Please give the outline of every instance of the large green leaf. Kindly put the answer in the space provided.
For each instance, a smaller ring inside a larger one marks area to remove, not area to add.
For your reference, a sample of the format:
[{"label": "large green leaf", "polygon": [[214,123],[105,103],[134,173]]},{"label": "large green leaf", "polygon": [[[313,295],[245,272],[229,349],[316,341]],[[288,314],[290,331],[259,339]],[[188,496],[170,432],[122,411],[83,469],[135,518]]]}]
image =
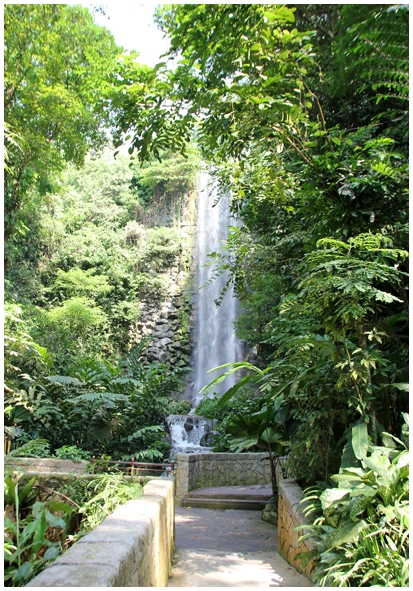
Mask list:
[{"label": "large green leaf", "polygon": [[224,406],[228,400],[230,400],[241,387],[248,383],[256,381],[256,375],[248,376],[241,379],[235,385],[225,392],[218,402],[218,406]]},{"label": "large green leaf", "polygon": [[34,533],[33,542],[35,544],[41,544],[44,542],[46,529],[47,529],[46,510],[42,510],[42,512],[37,517],[35,522],[37,526]]},{"label": "large green leaf", "polygon": [[[402,391],[409,392],[409,383],[392,383],[391,386],[396,388]],[[403,415],[408,413],[402,413]]]},{"label": "large green leaf", "polygon": [[230,443],[229,448],[230,446],[231,451],[238,452],[244,451],[250,448],[258,443],[257,438],[245,437],[237,437],[239,438],[234,438]]},{"label": "large green leaf", "polygon": [[320,499],[323,511],[335,502],[343,500],[345,496],[350,495],[351,489],[336,488],[328,488],[320,495]]},{"label": "large green leaf", "polygon": [[367,424],[363,421],[361,421],[352,427],[352,445],[355,456],[360,460],[366,457],[368,449],[369,442],[368,441],[368,437]]},{"label": "large green leaf", "polygon": [[26,525],[21,533],[20,540],[19,539],[20,547],[21,547],[31,538],[34,533],[40,529],[42,531],[43,524],[37,519],[35,519],[35,520]]},{"label": "large green leaf", "polygon": [[66,502],[48,501],[48,506],[52,511],[57,512],[61,511],[70,516],[73,511],[73,510]]},{"label": "large green leaf", "polygon": [[24,500],[30,495],[32,494],[34,495],[36,491],[33,488],[34,482],[35,484],[36,478],[34,477],[28,481],[23,487],[21,491],[19,493],[19,504],[22,505]]},{"label": "large green leaf", "polygon": [[48,525],[53,528],[55,527],[59,527],[63,529],[65,529],[66,525],[66,523],[64,519],[63,518],[56,515],[47,510],[46,510],[45,514],[47,522]]},{"label": "large green leaf", "polygon": [[351,500],[349,507],[350,511],[349,516],[352,521],[358,521],[358,517],[372,502],[372,497],[370,496],[359,495]]},{"label": "large green leaf", "polygon": [[351,488],[351,492],[350,497],[353,498],[360,496],[373,497],[375,496],[377,492],[377,488],[376,488],[363,483]]},{"label": "large green leaf", "polygon": [[46,560],[52,560],[61,554],[60,549],[56,546],[50,546],[46,551],[43,557],[45,561]]},{"label": "large green leaf", "polygon": [[332,548],[340,546],[347,543],[354,542],[358,539],[359,534],[363,529],[367,527],[367,522],[363,520],[356,523],[348,522],[342,525],[335,531],[330,534],[327,538],[326,543],[327,547]]},{"label": "large green leaf", "polygon": [[372,470],[381,476],[386,478],[389,476],[391,464],[388,458],[384,455],[380,454],[376,451],[369,457],[366,457],[362,459],[363,466]]},{"label": "large green leaf", "polygon": [[24,562],[16,572],[13,577],[13,579],[17,581],[22,580],[27,580],[30,574],[32,568],[32,564],[30,562],[26,561],[27,562]]},{"label": "large green leaf", "polygon": [[353,467],[359,464],[357,457],[354,452],[352,441],[351,437],[348,437],[347,441],[343,449],[341,460],[341,464],[340,466],[341,470],[349,467]]},{"label": "large green leaf", "polygon": [[12,412],[13,421],[23,421],[28,420],[31,418],[32,414],[30,410],[21,405],[17,404],[13,407],[13,414]]},{"label": "large green leaf", "polygon": [[270,426],[271,427],[266,427],[260,436],[260,439],[266,443],[270,444],[270,445],[281,442],[283,438],[281,433],[280,430]]},{"label": "large green leaf", "polygon": [[361,476],[354,474],[350,474],[346,472],[341,473],[333,475],[331,477],[333,481],[338,483],[339,487],[343,488],[350,487],[350,485],[358,486],[361,481]]},{"label": "large green leaf", "polygon": [[54,384],[69,385],[78,387],[83,386],[87,383],[86,382],[82,382],[77,378],[69,376],[54,375],[52,376],[47,376],[47,380]]}]

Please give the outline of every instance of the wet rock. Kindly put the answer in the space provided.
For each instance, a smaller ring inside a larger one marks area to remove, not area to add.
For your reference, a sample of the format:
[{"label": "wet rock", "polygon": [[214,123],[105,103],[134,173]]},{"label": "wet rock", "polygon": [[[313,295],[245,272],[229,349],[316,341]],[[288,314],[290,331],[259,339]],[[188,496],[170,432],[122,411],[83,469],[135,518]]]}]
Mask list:
[{"label": "wet rock", "polygon": [[205,434],[200,440],[200,445],[203,446],[207,447],[212,445],[213,439],[213,434],[211,433],[205,433]]}]

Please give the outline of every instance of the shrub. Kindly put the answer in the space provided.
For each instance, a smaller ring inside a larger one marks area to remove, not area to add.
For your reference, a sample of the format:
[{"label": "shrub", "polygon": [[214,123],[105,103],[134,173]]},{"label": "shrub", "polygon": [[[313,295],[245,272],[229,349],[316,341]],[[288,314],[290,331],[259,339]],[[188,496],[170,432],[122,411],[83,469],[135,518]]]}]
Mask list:
[{"label": "shrub", "polygon": [[[34,477],[19,491],[19,483],[14,483],[10,477],[5,477],[5,517],[4,521],[5,547],[5,582],[14,586],[23,586],[41,571],[63,551],[67,539],[69,523],[73,510],[69,505],[63,502],[50,501],[46,502],[32,502],[35,496],[34,487]],[[31,502],[28,510],[27,501]]]},{"label": "shrub", "polygon": [[130,483],[123,474],[100,474],[89,483],[88,488],[94,492],[92,498],[82,505],[81,510],[85,517],[82,526],[84,532],[89,532],[118,507],[132,499],[139,499],[142,494],[142,486],[139,482]]},{"label": "shrub", "polygon": [[66,445],[55,450],[55,455],[57,458],[70,460],[73,461],[90,460],[90,453],[79,448],[75,445]]},{"label": "shrub", "polygon": [[[409,457],[406,443],[389,434],[382,432],[383,446],[373,446],[368,440],[365,422],[353,426],[351,446],[347,445],[344,451],[341,471],[331,477],[335,486],[324,485],[324,490],[308,489],[303,500],[307,505],[305,511],[307,515],[315,512],[317,516],[311,526],[305,526],[310,532],[301,538],[311,537],[316,547],[312,552],[299,554],[305,565],[313,557],[315,562],[314,581],[321,586],[408,586],[409,512]],[[348,466],[350,453],[354,451],[353,466]],[[409,420],[408,415],[403,413],[406,422],[404,433]]]}]

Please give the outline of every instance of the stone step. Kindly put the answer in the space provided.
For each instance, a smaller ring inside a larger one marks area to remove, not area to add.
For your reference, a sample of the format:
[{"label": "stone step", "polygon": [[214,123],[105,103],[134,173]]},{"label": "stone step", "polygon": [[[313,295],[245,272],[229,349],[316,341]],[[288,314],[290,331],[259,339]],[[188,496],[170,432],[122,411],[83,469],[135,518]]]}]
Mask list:
[{"label": "stone step", "polygon": [[180,506],[184,507],[214,509],[226,509],[249,510],[253,510],[262,511],[265,507],[267,501],[246,499],[224,498],[216,498],[208,497],[204,498],[195,496],[193,497],[186,497],[180,500]]},{"label": "stone step", "polygon": [[191,507],[215,509],[241,509],[262,511],[272,496],[272,489],[270,485],[264,485],[238,485],[202,488],[193,490],[187,493],[187,496],[181,500],[180,505],[183,507]]},{"label": "stone step", "polygon": [[271,497],[271,495],[265,495],[257,493],[247,493],[247,494],[240,492],[207,492],[203,490],[201,491],[194,490],[188,493],[187,498],[201,498],[217,500],[231,499],[234,500],[245,500],[258,501],[267,503]]}]

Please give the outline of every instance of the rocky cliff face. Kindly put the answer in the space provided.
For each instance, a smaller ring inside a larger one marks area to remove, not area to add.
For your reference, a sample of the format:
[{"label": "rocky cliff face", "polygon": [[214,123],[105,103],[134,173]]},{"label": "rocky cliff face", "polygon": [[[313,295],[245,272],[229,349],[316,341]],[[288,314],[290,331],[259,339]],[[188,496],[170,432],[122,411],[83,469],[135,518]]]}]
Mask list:
[{"label": "rocky cliff face", "polygon": [[176,200],[167,199],[162,201],[162,208],[158,204],[153,216],[146,215],[144,222],[153,227],[154,224],[169,227],[173,227],[178,231],[179,241],[179,252],[173,259],[168,267],[160,272],[165,286],[164,294],[154,293],[148,293],[140,302],[140,317],[131,329],[130,336],[130,343],[139,342],[144,338],[148,338],[148,344],[144,353],[144,359],[149,362],[160,361],[175,367],[181,367],[189,365],[190,357],[190,336],[193,318],[193,304],[191,304],[194,288],[192,279],[194,268],[194,239],[196,231],[196,192],[190,192],[180,197]]}]

